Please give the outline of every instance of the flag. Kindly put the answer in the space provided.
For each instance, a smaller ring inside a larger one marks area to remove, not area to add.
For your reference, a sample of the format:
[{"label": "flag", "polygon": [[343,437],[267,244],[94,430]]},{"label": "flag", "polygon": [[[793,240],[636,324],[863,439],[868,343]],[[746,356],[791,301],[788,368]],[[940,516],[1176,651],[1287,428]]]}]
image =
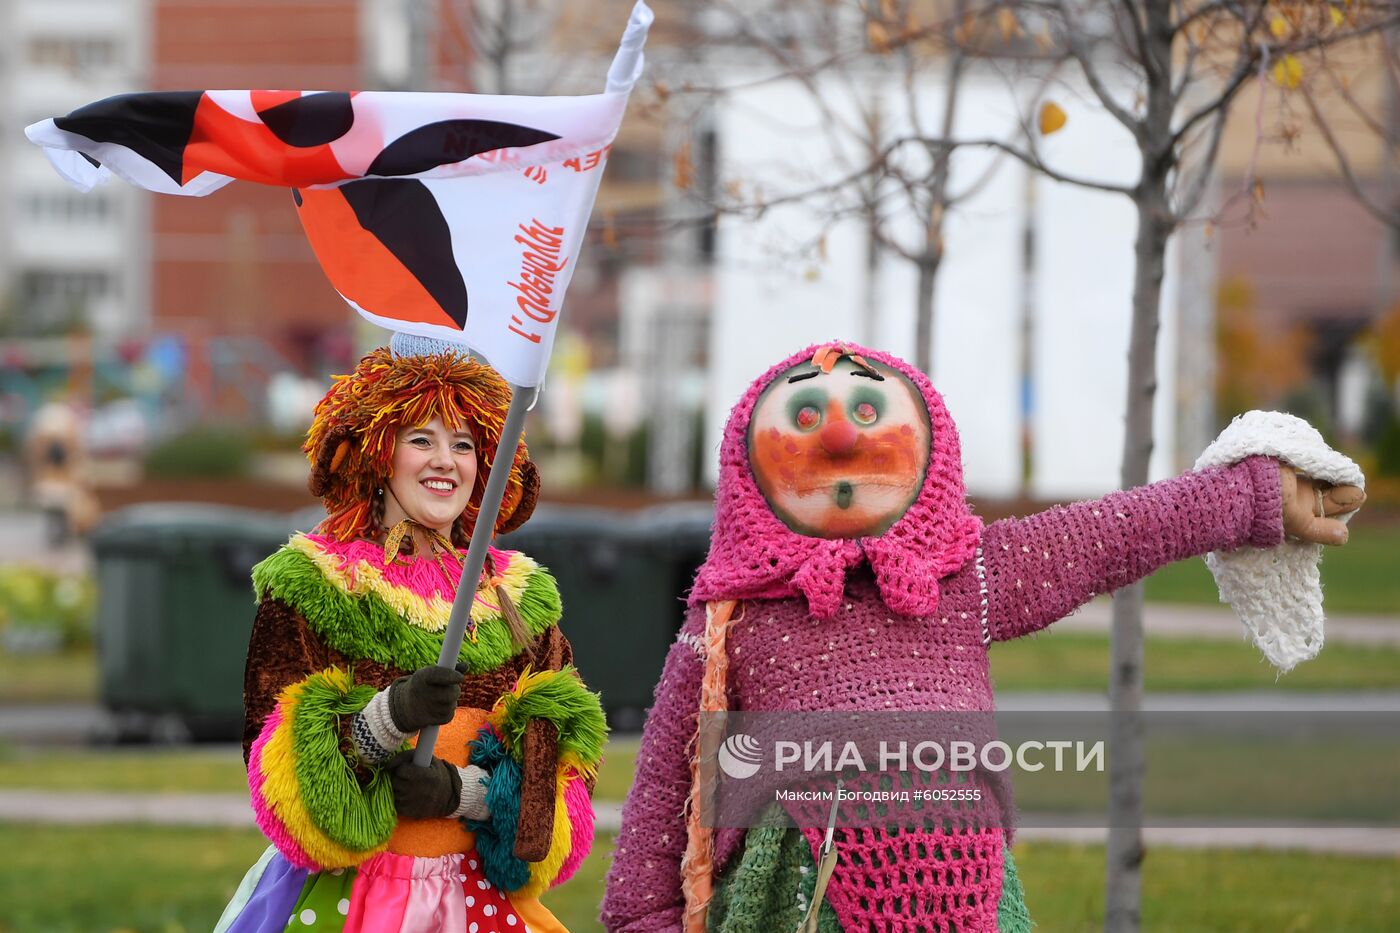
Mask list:
[{"label": "flag", "polygon": [[364,318],[392,330],[464,343],[486,358],[513,385],[536,386],[542,379],[608,152],[643,64],[641,51],[653,12],[640,0],[634,8],[601,95],[538,97],[449,93],[223,90],[128,94],[109,98],[25,128],[63,178],[84,192],[116,175],[135,185],[158,193],[204,196],[236,180],[288,187],[309,242],[334,288]]}]

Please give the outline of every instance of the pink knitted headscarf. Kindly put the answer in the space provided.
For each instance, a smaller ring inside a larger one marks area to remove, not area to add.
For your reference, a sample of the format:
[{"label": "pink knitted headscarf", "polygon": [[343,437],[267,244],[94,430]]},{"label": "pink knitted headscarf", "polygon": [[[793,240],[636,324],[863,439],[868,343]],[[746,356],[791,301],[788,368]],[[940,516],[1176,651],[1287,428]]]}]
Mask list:
[{"label": "pink knitted headscarf", "polygon": [[[966,503],[958,434],[940,396],[924,374],[895,356],[838,342],[811,346],[772,367],[753,383],[731,412],[722,441],[714,527],[708,557],[698,573],[689,600],[692,606],[715,600],[805,596],[812,616],[827,619],[836,613],[843,598],[846,570],[868,560],[885,604],[894,612],[908,616],[927,616],[937,609],[940,579],[960,569],[974,554],[982,525]],[[890,528],[877,537],[825,539],[795,533],[774,515],[756,483],[749,464],[747,437],[755,402],[770,383],[790,367],[813,358],[816,351],[830,345],[899,370],[917,387],[927,407],[932,429],[930,463],[916,499]]]}]

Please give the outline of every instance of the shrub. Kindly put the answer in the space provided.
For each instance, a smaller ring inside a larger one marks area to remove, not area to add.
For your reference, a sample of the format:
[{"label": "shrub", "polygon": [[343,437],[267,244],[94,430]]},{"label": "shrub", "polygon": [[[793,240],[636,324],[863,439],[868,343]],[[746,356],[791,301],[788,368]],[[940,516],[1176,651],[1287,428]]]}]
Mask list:
[{"label": "shrub", "polygon": [[147,475],[166,477],[228,477],[246,475],[250,468],[253,448],[249,434],[241,430],[225,428],[195,428],[170,437],[151,448],[147,453],[144,464]]},{"label": "shrub", "polygon": [[61,574],[35,567],[0,567],[0,629],[5,631],[5,642],[14,646],[32,645],[72,648],[91,644],[95,606],[95,587],[89,576]]}]

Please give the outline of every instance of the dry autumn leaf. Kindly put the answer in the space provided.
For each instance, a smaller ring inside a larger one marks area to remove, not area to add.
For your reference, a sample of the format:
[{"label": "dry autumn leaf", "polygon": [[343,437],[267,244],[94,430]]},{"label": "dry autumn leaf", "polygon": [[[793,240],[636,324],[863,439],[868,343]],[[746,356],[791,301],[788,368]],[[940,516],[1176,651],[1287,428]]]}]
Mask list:
[{"label": "dry autumn leaf", "polygon": [[693,184],[693,163],[691,157],[689,145],[683,145],[674,153],[673,161],[674,185],[681,190],[689,190]]},{"label": "dry autumn leaf", "polygon": [[1004,40],[1009,41],[1020,34],[1020,25],[1015,14],[1012,10],[1003,7],[997,11],[997,22]]},{"label": "dry autumn leaf", "polygon": [[890,45],[888,32],[883,24],[876,20],[870,20],[867,24],[867,41],[872,51],[882,54],[887,53],[890,49]]},{"label": "dry autumn leaf", "polygon": [[1051,101],[1047,101],[1042,104],[1039,112],[1038,125],[1040,133],[1045,136],[1051,135],[1064,127],[1067,122],[1067,116],[1063,109]]},{"label": "dry autumn leaf", "polygon": [[1301,63],[1294,55],[1286,54],[1272,66],[1272,76],[1275,82],[1282,87],[1292,90],[1300,86],[1303,76],[1303,68]]},{"label": "dry autumn leaf", "polygon": [[1270,22],[1269,27],[1270,31],[1274,38],[1279,39],[1285,38],[1290,32],[1291,28],[1288,22],[1282,16],[1275,16]]},{"label": "dry autumn leaf", "polygon": [[615,211],[608,210],[603,213],[602,236],[603,243],[606,248],[612,250],[618,247],[618,238],[616,226],[616,216]]}]

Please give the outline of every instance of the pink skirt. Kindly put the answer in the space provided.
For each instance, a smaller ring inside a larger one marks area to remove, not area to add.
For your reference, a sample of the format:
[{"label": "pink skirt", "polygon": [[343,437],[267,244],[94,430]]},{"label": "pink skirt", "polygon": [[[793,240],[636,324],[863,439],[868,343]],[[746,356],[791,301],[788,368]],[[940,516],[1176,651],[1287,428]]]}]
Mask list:
[{"label": "pink skirt", "polygon": [[518,911],[507,894],[494,887],[482,873],[477,852],[425,858],[381,852],[354,869],[312,872],[290,865],[271,847],[251,869],[215,929],[215,933],[272,933],[276,931],[342,931],[346,933],[521,933],[546,933],[565,929],[533,898]]}]

